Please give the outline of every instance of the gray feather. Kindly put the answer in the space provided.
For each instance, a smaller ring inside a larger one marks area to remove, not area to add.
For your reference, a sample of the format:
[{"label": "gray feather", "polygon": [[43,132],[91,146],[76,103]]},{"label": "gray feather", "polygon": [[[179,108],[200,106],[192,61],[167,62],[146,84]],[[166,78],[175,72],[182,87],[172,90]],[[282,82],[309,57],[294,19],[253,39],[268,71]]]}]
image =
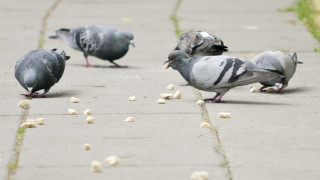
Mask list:
[{"label": "gray feather", "polygon": [[59,81],[63,74],[65,67],[65,63],[67,56],[62,56],[55,52],[55,49],[50,51],[40,49],[34,50],[25,55],[17,61],[15,68],[15,76],[18,81],[25,89],[31,93],[33,93],[44,88],[46,92],[56,83]]},{"label": "gray feather", "polygon": [[64,30],[66,29],[60,30],[62,29],[56,31],[56,35],[62,40],[69,46],[75,49],[83,52],[85,56],[94,56],[103,60],[107,60],[111,62],[118,59],[122,57],[128,52],[130,43],[133,39],[133,34],[129,32],[125,31],[119,31],[113,28],[108,27],[99,25],[91,25],[93,26],[80,27],[74,28],[69,31]]},{"label": "gray feather", "polygon": [[189,32],[183,33],[180,37],[180,39],[177,46],[174,50],[180,50],[184,52],[193,56],[207,56],[220,55],[224,52],[228,51],[228,47],[224,46],[224,45],[223,41],[215,36],[203,31],[191,31],[193,32]]},{"label": "gray feather", "polygon": [[283,84],[285,86],[287,85],[289,81],[293,76],[296,70],[296,64],[300,64],[303,63],[299,61],[298,62],[296,52],[292,55],[286,54],[280,51],[266,51],[259,54],[252,58],[252,62],[253,62],[260,68],[283,75],[283,78],[275,78],[268,81],[261,81],[261,83],[265,86],[273,86],[279,83]]}]

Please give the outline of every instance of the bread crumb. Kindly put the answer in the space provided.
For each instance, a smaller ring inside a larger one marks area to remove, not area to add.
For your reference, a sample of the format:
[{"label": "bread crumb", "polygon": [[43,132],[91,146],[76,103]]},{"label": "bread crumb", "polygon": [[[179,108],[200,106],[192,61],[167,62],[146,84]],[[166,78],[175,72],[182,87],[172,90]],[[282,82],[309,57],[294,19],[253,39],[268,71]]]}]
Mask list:
[{"label": "bread crumb", "polygon": [[109,165],[114,166],[118,164],[119,162],[119,158],[116,156],[108,156],[105,160]]},{"label": "bread crumb", "polygon": [[160,98],[160,99],[157,100],[157,103],[160,104],[165,104],[165,100]]},{"label": "bread crumb", "polygon": [[18,103],[18,107],[25,109],[29,109],[30,107],[30,100],[23,100]]},{"label": "bread crumb", "polygon": [[129,96],[128,100],[131,101],[135,101],[136,97],[134,96]]},{"label": "bread crumb", "polygon": [[36,118],[36,121],[37,125],[44,125],[44,118]]},{"label": "bread crumb", "polygon": [[191,178],[193,180],[207,180],[209,175],[207,171],[196,171],[192,173]]},{"label": "bread crumb", "polygon": [[268,88],[266,91],[266,93],[273,93],[277,91],[273,88]]},{"label": "bread crumb", "polygon": [[22,123],[20,127],[23,128],[28,128],[28,123],[24,122],[25,123]]},{"label": "bread crumb", "polygon": [[204,105],[205,103],[205,101],[204,101],[200,99],[195,103],[199,105]]},{"label": "bread crumb", "polygon": [[101,166],[100,162],[94,160],[94,161],[91,162],[91,168],[92,172],[100,172],[101,170]]},{"label": "bread crumb", "polygon": [[206,122],[202,122],[200,126],[202,128],[208,128],[212,126],[210,124]]},{"label": "bread crumb", "polygon": [[70,100],[70,102],[75,103],[79,103],[80,101],[80,99],[73,97],[71,97]]},{"label": "bread crumb", "polygon": [[123,121],[130,122],[134,122],[135,121],[134,117],[128,117]]},{"label": "bread crumb", "polygon": [[167,87],[168,90],[174,90],[174,84],[169,84]]},{"label": "bread crumb", "polygon": [[30,121],[22,123],[20,127],[25,128],[35,128],[36,127],[36,123],[32,121],[28,120]]},{"label": "bread crumb", "polygon": [[68,109],[69,116],[70,115],[77,115],[77,111],[74,109]]},{"label": "bread crumb", "polygon": [[249,92],[251,93],[258,92],[260,91],[254,87],[252,87]]},{"label": "bread crumb", "polygon": [[90,144],[84,144],[83,147],[85,150],[90,150],[90,146],[91,148]]},{"label": "bread crumb", "polygon": [[87,117],[86,120],[87,123],[90,124],[94,123],[94,118],[92,117]]},{"label": "bread crumb", "polygon": [[181,99],[181,92],[179,90],[177,91],[173,94],[173,98],[177,99]]},{"label": "bread crumb", "polygon": [[28,119],[27,118],[26,123],[35,123],[38,122],[34,119]]},{"label": "bread crumb", "polygon": [[218,114],[220,118],[230,118],[231,117],[231,113],[223,112],[221,112]]},{"label": "bread crumb", "polygon": [[87,109],[83,111],[84,115],[91,115],[91,110],[89,109]]},{"label": "bread crumb", "polygon": [[160,96],[164,99],[171,99],[173,95],[174,94],[167,93],[163,93],[165,94],[160,94]]}]

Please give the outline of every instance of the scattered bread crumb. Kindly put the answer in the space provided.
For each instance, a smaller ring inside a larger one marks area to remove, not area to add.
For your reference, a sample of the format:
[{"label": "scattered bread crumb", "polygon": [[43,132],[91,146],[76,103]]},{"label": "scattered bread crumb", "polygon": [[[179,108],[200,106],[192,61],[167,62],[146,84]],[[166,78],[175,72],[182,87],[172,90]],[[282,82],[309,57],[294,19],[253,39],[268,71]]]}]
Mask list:
[{"label": "scattered bread crumb", "polygon": [[170,63],[168,62],[167,62],[163,65],[163,69],[167,69],[169,67]]},{"label": "scattered bread crumb", "polygon": [[86,120],[87,123],[90,124],[94,123],[94,118],[92,117],[87,117]]},{"label": "scattered bread crumb", "polygon": [[38,122],[34,119],[28,119],[27,118],[26,123],[35,123]]},{"label": "scattered bread crumb", "polygon": [[30,107],[30,100],[23,100],[18,103],[18,107],[25,109],[29,109]]},{"label": "scattered bread crumb", "polygon": [[266,93],[274,93],[276,90],[273,88],[268,88],[266,91]]},{"label": "scattered bread crumb", "polygon": [[165,100],[160,98],[160,99],[157,100],[157,103],[160,104],[165,104]]},{"label": "scattered bread crumb", "polygon": [[114,166],[118,164],[119,162],[119,158],[116,156],[108,156],[105,160],[108,164]]},{"label": "scattered bread crumb", "polygon": [[135,121],[134,117],[128,117],[123,121],[130,122],[134,122]]},{"label": "scattered bread crumb", "polygon": [[205,103],[205,101],[204,101],[200,99],[195,103],[199,105],[204,105]]},{"label": "scattered bread crumb", "polygon": [[80,99],[73,97],[71,97],[70,100],[70,102],[75,103],[79,103],[80,101]]},{"label": "scattered bread crumb", "polygon": [[83,111],[84,115],[91,115],[91,110],[89,109],[87,109]]},{"label": "scattered bread crumb", "polygon": [[37,125],[44,125],[44,118],[36,118],[36,121]]},{"label": "scattered bread crumb", "polygon": [[174,90],[174,84],[169,84],[167,87],[168,90]]},{"label": "scattered bread crumb", "polygon": [[27,122],[22,123],[20,127],[25,128],[35,128],[36,127],[36,123],[31,121]]},{"label": "scattered bread crumb", "polygon": [[181,99],[181,92],[179,90],[177,91],[173,94],[173,98],[177,99]]},{"label": "scattered bread crumb", "polygon": [[77,115],[77,111],[74,109],[68,109],[69,116],[70,115]]},{"label": "scattered bread crumb", "polygon": [[165,94],[160,94],[160,96],[164,99],[171,99],[173,95],[174,94],[168,93],[163,93]]},{"label": "scattered bread crumb", "polygon": [[202,128],[208,128],[212,126],[210,124],[206,122],[202,122],[200,126]]},{"label": "scattered bread crumb", "polygon": [[230,118],[231,117],[231,113],[223,112],[221,112],[218,114],[220,118]]},{"label": "scattered bread crumb", "polygon": [[101,170],[101,166],[100,162],[94,160],[94,161],[91,162],[91,168],[92,172],[100,172]]},{"label": "scattered bread crumb", "polygon": [[249,92],[251,93],[258,92],[260,91],[254,87],[252,87]]},{"label": "scattered bread crumb", "polygon": [[129,96],[128,100],[131,101],[135,101],[136,97],[134,96]]},{"label": "scattered bread crumb", "polygon": [[191,174],[191,179],[194,180],[207,180],[209,175],[207,171],[196,171]]},{"label": "scattered bread crumb", "polygon": [[83,147],[85,150],[90,150],[90,146],[91,148],[90,144],[84,144]]}]

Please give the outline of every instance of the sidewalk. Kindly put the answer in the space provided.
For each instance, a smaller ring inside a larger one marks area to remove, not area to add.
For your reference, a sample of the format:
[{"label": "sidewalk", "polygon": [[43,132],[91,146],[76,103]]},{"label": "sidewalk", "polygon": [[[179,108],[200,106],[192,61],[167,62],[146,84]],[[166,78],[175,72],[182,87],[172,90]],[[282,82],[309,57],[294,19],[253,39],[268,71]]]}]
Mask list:
[{"label": "sidewalk", "polygon": [[[255,93],[249,93],[250,85],[230,90],[223,99],[229,102],[225,104],[206,104],[205,108],[213,125],[217,127],[217,132],[200,127],[205,113],[195,102],[198,98],[193,87],[178,86],[185,82],[177,71],[170,69],[165,71],[161,68],[169,53],[176,45],[175,29],[170,18],[176,2],[168,0],[160,1],[90,1],[62,0],[48,19],[44,49],[57,48],[59,52],[64,50],[71,58],[68,62],[63,76],[59,83],[52,87],[46,99],[32,99],[30,112],[28,118],[45,117],[45,125],[26,130],[17,170],[10,177],[17,180],[32,179],[160,179],[189,180],[192,172],[200,170],[208,171],[210,179],[234,179],[238,180],[271,179],[320,179],[320,145],[319,112],[320,108],[319,87],[320,78],[316,74],[320,67],[319,59],[320,55],[311,51],[319,45],[293,13],[278,11],[291,5],[293,0],[278,1],[273,0],[264,5],[251,0],[235,1],[201,1],[183,0],[177,13],[181,30],[185,31],[201,29],[212,33],[223,39],[231,51],[226,54],[249,59],[261,51],[270,50],[297,51],[298,59],[305,64],[298,65],[296,74],[283,94],[279,95]],[[38,46],[38,39],[42,17],[55,1],[45,1],[30,1],[0,2],[0,17],[6,18],[0,37],[0,51],[3,57],[2,73],[0,77],[1,89],[0,132],[0,179],[7,179],[7,164],[14,154],[13,149],[14,141],[22,113],[15,105],[24,98],[18,95],[24,91],[15,79],[13,73],[15,62],[24,54]],[[130,47],[128,54],[116,63],[130,66],[125,69],[109,68],[110,63],[89,56],[90,64],[105,66],[101,68],[84,68],[85,61],[82,54],[66,46],[63,42],[46,38],[57,29],[82,26],[92,24],[102,24],[133,32],[136,48]],[[172,92],[182,91],[182,99],[166,101],[164,106],[156,103],[161,93]],[[120,164],[112,168],[103,160],[109,155],[117,155],[120,159]],[[95,124],[87,124],[81,111],[90,108],[95,119]],[[102,165],[102,171],[98,173],[91,173],[90,166],[91,160],[98,160]],[[232,119],[219,119],[217,114],[223,111],[231,112]],[[75,108],[80,115],[74,116],[66,114],[69,108]],[[80,99],[80,104],[69,103],[72,96]],[[135,117],[135,122],[129,123],[123,120],[129,116]],[[165,89],[170,82],[176,86],[174,91]],[[91,150],[86,151],[81,147],[86,143],[91,144]],[[127,100],[130,95],[136,96],[137,101],[131,102]],[[201,92],[203,97],[212,97],[213,93]]]}]

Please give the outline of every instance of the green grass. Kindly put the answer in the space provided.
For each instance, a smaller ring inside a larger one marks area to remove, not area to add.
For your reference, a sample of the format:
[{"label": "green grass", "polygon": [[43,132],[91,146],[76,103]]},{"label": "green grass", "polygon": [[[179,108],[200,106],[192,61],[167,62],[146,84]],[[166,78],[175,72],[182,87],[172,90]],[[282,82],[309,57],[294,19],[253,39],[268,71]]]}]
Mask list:
[{"label": "green grass", "polygon": [[178,0],[175,5],[172,15],[170,16],[170,20],[173,21],[175,29],[175,33],[178,39],[180,37],[181,33],[181,31],[179,25],[179,19],[177,17],[177,13],[180,7],[183,0]]},{"label": "green grass", "polygon": [[[288,10],[297,12],[298,17],[309,29],[309,30],[314,37],[319,41],[320,41],[320,25],[318,24],[317,23],[315,18],[316,14],[319,14],[319,10],[315,9],[315,7],[312,0],[296,0],[296,3],[294,7],[290,7],[284,10],[290,11]],[[313,50],[316,52],[320,51],[319,50],[317,47]]]},{"label": "green grass", "polygon": [[18,162],[17,161],[13,161],[11,162],[7,165],[7,168],[12,171],[13,170],[18,166]]}]

